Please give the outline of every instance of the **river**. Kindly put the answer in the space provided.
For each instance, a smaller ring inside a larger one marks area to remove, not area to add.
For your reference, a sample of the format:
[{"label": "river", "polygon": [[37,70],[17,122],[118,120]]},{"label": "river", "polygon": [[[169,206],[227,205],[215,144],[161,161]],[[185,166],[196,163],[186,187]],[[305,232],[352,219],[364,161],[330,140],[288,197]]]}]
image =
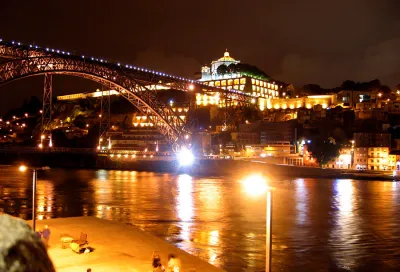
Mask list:
[{"label": "river", "polygon": [[[264,194],[251,194],[244,187],[243,178],[239,175],[224,177],[196,177],[148,172],[92,170],[76,170],[52,169],[47,172],[40,172],[37,188],[37,219],[43,219],[86,215],[133,224],[145,231],[162,238],[191,253],[227,271],[263,271],[265,262],[265,215],[266,199]],[[320,179],[302,179],[278,180],[268,177],[269,185],[273,187],[273,250],[272,265],[273,271],[400,271],[400,183],[392,182]],[[27,219],[31,219],[31,173],[20,173],[13,167],[0,167],[0,211]]]}]

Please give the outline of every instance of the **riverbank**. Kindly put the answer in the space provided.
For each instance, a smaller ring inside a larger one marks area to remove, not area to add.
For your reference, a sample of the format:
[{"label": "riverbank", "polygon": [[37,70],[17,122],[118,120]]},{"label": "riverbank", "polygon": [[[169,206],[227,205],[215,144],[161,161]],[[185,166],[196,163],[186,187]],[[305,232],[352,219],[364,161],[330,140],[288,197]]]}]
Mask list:
[{"label": "riverbank", "polygon": [[159,157],[149,158],[132,158],[132,156],[122,156],[112,158],[106,154],[86,153],[59,153],[55,152],[43,153],[26,153],[22,152],[16,153],[0,153],[0,164],[15,165],[23,164],[35,166],[48,166],[53,168],[95,169],[142,171],[174,173],[188,173],[193,175],[208,176],[215,176],[245,174],[257,172],[276,177],[287,178],[327,178],[373,180],[392,180],[394,179],[391,171],[363,171],[348,169],[328,169],[313,167],[305,167],[289,165],[285,165],[269,164],[262,160],[253,160],[249,159],[243,160],[205,159],[197,160],[193,166],[189,167],[180,167],[176,160]]},{"label": "riverbank", "polygon": [[[58,272],[86,271],[90,267],[94,272],[107,271],[152,271],[151,264],[153,251],[158,251],[161,257],[162,264],[167,267],[167,255],[172,253],[180,257],[182,264],[182,271],[224,271],[200,259],[156,237],[146,233],[133,226],[123,224],[118,222],[105,220],[92,217],[74,217],[68,218],[49,219],[37,221],[36,229],[43,229],[44,225],[48,225],[51,230],[51,235],[49,243],[49,254]],[[75,239],[79,238],[81,232],[87,233],[89,244],[93,251],[86,254],[77,254],[68,247],[63,250],[60,238],[62,234],[67,234]]]}]

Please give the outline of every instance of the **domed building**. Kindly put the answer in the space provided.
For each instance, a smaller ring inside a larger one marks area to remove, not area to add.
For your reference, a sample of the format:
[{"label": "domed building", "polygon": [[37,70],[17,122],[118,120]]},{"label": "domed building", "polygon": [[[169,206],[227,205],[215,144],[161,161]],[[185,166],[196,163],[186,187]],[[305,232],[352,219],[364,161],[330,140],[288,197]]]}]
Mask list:
[{"label": "domed building", "polygon": [[[224,65],[228,66],[232,64],[238,64],[241,62],[232,58],[227,50],[224,53],[223,57],[216,60],[212,61],[210,66],[203,66],[200,81],[207,85],[224,89],[242,91],[254,97],[254,100],[262,110],[266,105],[266,99],[279,98],[281,89],[281,87],[273,81],[267,78],[253,75],[247,72],[231,72],[220,74],[217,72],[219,66]],[[219,99],[218,93],[213,96],[207,95],[197,95],[196,102],[199,105],[220,105],[224,103],[224,99]]]}]

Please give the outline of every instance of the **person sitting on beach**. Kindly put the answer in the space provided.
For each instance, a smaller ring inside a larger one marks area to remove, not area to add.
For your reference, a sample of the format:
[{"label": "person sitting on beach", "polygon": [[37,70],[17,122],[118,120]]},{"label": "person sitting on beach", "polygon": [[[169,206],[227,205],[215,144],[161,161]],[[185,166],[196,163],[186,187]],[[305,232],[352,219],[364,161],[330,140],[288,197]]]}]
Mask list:
[{"label": "person sitting on beach", "polygon": [[0,271],[27,272],[41,271],[42,272],[56,272],[52,262],[49,257],[46,249],[42,241],[24,220],[13,217],[5,214],[0,214]]},{"label": "person sitting on beach", "polygon": [[35,233],[36,233],[37,237],[41,239],[42,237],[42,232],[39,228]]},{"label": "person sitting on beach", "polygon": [[45,227],[42,233],[43,239],[44,242],[46,247],[50,246],[49,245],[49,241],[50,235],[51,233],[49,228],[48,225],[45,225]]},{"label": "person sitting on beach", "polygon": [[173,254],[169,254],[168,257],[168,272],[180,272],[181,270],[181,263],[179,258]]},{"label": "person sitting on beach", "polygon": [[157,267],[155,268],[153,268],[153,272],[164,272],[165,270],[161,263],[158,263]]}]

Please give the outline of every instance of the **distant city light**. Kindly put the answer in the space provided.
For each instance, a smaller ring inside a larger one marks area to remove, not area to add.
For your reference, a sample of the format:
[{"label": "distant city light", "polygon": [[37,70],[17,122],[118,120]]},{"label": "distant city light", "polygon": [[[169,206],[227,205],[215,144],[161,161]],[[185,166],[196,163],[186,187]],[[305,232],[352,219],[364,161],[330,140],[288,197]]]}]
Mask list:
[{"label": "distant city light", "polygon": [[19,171],[24,172],[27,170],[27,167],[23,165],[22,165],[19,167]]}]

